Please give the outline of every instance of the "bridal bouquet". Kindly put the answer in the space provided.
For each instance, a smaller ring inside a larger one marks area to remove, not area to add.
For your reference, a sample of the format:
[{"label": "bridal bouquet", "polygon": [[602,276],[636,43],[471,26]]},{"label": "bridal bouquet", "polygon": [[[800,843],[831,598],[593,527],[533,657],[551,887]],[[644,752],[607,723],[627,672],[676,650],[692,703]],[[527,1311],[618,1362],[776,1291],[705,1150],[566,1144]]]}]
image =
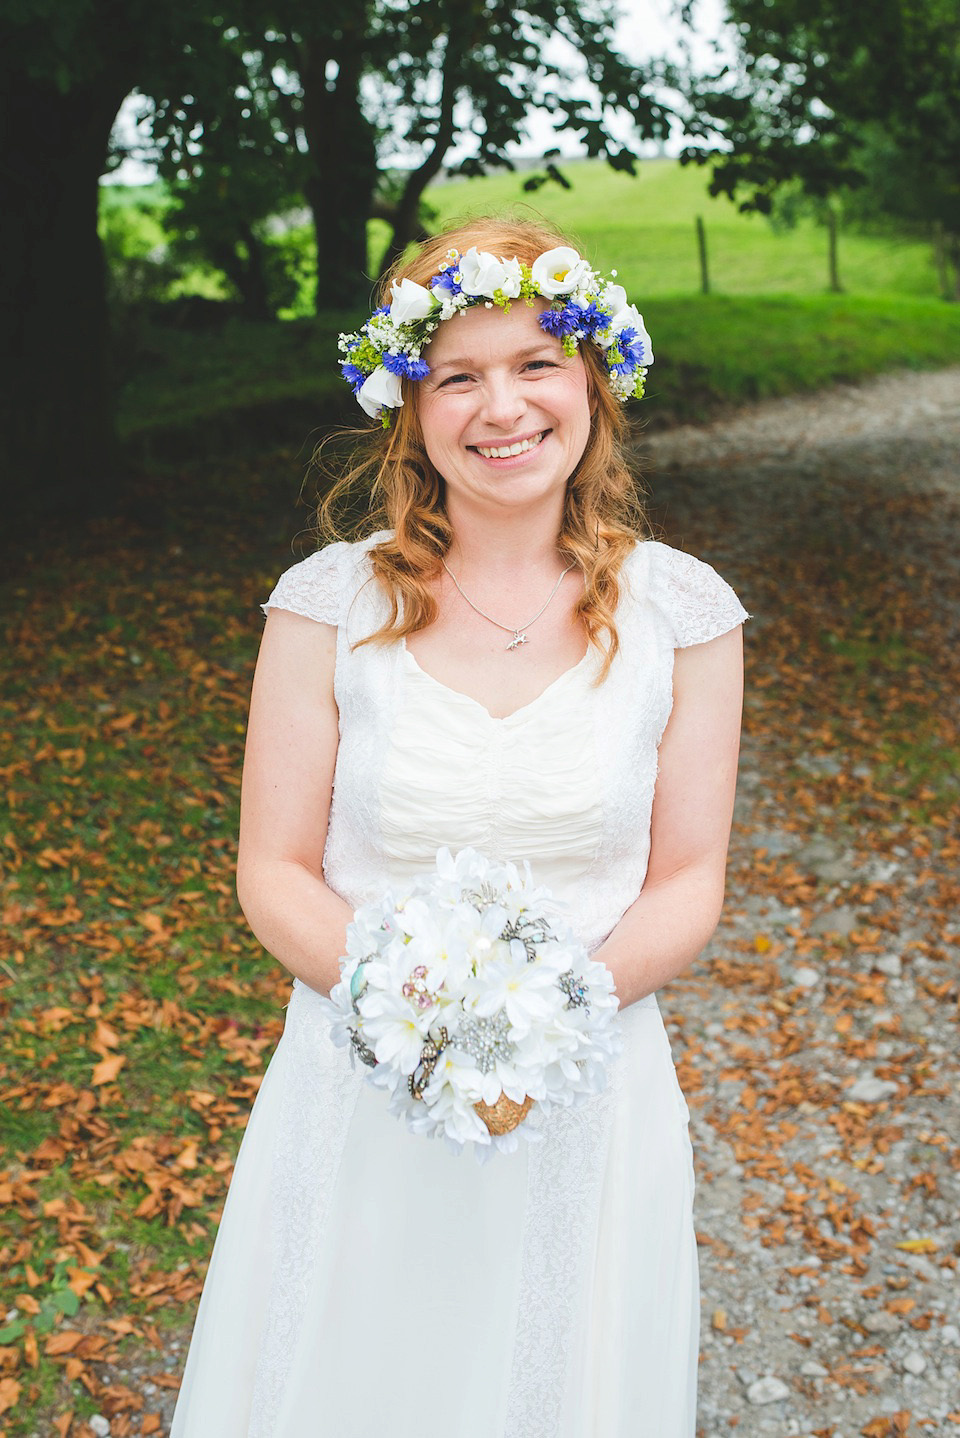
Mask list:
[{"label": "bridal bouquet", "polygon": [[370,1081],[388,1091],[392,1112],[405,1116],[412,1131],[442,1138],[456,1153],[472,1140],[481,1159],[495,1148],[511,1152],[517,1145],[517,1127],[534,1139],[539,1119],[553,1108],[579,1103],[605,1086],[607,1064],[621,1044],[614,1021],[618,1004],[609,970],[592,960],[562,922],[547,889],[534,887],[529,869],[492,861],[469,848],[454,856],[442,848],[434,871],[417,879],[401,897],[391,894],[358,910],[347,932],[347,955],[341,962],[341,981],[331,990],[332,1038],[371,1068]]}]

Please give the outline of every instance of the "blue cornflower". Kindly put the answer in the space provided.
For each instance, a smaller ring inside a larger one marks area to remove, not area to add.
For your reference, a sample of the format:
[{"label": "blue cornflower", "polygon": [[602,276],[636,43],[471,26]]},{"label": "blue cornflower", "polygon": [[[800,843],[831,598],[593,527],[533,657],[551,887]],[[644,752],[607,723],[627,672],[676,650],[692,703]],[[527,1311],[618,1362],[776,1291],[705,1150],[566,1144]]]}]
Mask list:
[{"label": "blue cornflower", "polygon": [[584,334],[592,338],[597,331],[604,331],[610,324],[610,314],[601,308],[596,301],[592,301],[585,307],[579,307],[579,327],[583,330]]},{"label": "blue cornflower", "polygon": [[623,357],[623,364],[610,367],[620,373],[628,373],[645,363],[645,346],[643,340],[634,328],[627,326],[617,335],[617,345]]},{"label": "blue cornflower", "polygon": [[445,290],[453,297],[462,293],[462,285],[454,279],[455,267],[451,268],[434,276],[430,282],[430,288],[434,290],[440,289]]},{"label": "blue cornflower", "polygon": [[349,361],[346,360],[341,362],[340,366],[343,376],[352,387],[355,393],[362,385],[367,377],[362,371]]},{"label": "blue cornflower", "polygon": [[429,372],[429,366],[421,359],[415,359],[403,352],[397,353],[384,352],[382,356],[382,363],[390,372],[415,381],[425,378]]},{"label": "blue cornflower", "polygon": [[539,324],[543,330],[557,338],[562,339],[575,333],[580,324],[581,309],[574,305],[568,305],[560,310],[549,308],[539,315]]}]

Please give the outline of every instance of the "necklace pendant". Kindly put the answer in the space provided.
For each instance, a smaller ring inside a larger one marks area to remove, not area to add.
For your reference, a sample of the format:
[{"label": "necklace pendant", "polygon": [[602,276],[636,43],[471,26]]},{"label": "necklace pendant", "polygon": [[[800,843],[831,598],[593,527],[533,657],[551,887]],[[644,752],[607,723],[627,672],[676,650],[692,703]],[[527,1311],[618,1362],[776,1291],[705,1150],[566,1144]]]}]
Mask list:
[{"label": "necklace pendant", "polygon": [[505,648],[509,651],[513,650],[529,642],[525,633],[519,631],[515,631],[512,639]]}]

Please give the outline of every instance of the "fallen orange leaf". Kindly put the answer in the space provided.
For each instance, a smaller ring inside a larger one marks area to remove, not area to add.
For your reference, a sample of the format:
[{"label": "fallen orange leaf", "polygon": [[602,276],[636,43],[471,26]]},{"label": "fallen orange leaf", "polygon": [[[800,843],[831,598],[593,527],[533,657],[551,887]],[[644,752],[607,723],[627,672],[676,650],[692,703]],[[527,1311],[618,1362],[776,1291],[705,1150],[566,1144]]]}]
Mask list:
[{"label": "fallen orange leaf", "polygon": [[100,1086],[114,1081],[127,1061],[124,1055],[113,1055],[103,1059],[93,1067],[92,1086]]},{"label": "fallen orange leaf", "polygon": [[15,1406],[19,1399],[21,1386],[15,1379],[7,1377],[0,1380],[0,1413],[5,1412]]}]

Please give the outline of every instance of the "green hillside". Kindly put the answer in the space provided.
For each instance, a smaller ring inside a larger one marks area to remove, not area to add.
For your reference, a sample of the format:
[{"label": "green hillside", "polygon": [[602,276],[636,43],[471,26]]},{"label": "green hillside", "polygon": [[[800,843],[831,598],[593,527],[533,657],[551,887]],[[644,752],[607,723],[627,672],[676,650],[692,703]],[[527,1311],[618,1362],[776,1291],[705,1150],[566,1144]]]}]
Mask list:
[{"label": "green hillside", "polygon": [[[699,273],[694,223],[702,215],[707,233],[711,286],[715,292],[736,295],[778,293],[813,294],[827,290],[827,232],[809,219],[792,230],[775,231],[765,216],[742,214],[726,197],[712,198],[707,193],[708,171],[669,160],[643,161],[635,178],[595,160],[562,166],[573,186],[568,192],[552,182],[531,195],[522,193],[523,175],[503,173],[436,186],[426,195],[442,222],[507,209],[542,215],[578,237],[589,256],[604,267],[616,267],[630,293],[640,296],[685,294],[699,290]],[[840,234],[841,279],[848,292],[936,297],[936,278],[929,245],[850,231]]]}]

